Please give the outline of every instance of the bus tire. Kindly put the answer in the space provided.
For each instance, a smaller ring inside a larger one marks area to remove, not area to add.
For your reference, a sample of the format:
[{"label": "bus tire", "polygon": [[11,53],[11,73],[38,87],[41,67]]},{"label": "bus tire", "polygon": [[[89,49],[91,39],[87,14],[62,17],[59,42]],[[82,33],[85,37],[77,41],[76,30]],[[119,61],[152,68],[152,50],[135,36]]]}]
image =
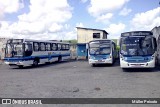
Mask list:
[{"label": "bus tire", "polygon": [[95,64],[90,65],[93,67],[95,67]]},{"label": "bus tire", "polygon": [[111,66],[114,64],[114,59],[112,59]]},{"label": "bus tire", "polygon": [[20,65],[17,67],[22,68],[23,68],[23,65]]},{"label": "bus tire", "polygon": [[127,68],[122,68],[123,73],[124,72],[127,72]]},{"label": "bus tire", "polygon": [[38,60],[34,60],[33,62],[33,66],[38,66]]},{"label": "bus tire", "polygon": [[155,63],[155,65],[160,65],[158,59],[159,58],[156,58]]},{"label": "bus tire", "polygon": [[59,56],[58,58],[58,62],[61,62],[62,60],[62,56]]}]

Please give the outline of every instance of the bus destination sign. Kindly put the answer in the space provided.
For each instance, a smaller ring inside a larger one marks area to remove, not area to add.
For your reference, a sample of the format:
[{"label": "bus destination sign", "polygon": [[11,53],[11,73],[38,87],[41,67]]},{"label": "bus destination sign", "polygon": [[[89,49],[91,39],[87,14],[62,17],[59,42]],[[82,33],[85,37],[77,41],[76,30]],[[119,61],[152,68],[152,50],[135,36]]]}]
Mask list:
[{"label": "bus destination sign", "polygon": [[152,32],[148,31],[135,31],[133,32],[126,32],[121,34],[121,36],[126,36],[124,37],[129,36],[146,36],[153,35]]}]

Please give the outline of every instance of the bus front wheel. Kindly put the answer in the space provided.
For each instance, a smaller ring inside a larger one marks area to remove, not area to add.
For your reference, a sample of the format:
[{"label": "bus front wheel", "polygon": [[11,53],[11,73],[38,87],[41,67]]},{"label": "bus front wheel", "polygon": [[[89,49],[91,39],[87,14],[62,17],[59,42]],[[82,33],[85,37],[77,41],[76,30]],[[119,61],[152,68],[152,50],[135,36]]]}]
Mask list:
[{"label": "bus front wheel", "polygon": [[90,66],[94,67],[97,65],[93,64]]},{"label": "bus front wheel", "polygon": [[20,65],[17,67],[22,68],[23,68],[23,65]]}]

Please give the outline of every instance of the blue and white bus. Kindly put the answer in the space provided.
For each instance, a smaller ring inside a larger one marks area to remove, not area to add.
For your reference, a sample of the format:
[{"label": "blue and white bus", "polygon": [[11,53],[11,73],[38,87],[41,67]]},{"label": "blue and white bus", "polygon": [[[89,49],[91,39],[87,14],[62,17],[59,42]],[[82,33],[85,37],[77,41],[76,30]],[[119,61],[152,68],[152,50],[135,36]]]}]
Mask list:
[{"label": "blue and white bus", "polygon": [[70,44],[68,43],[56,41],[47,41],[37,40],[19,39],[9,39],[6,44],[5,52],[5,56],[4,60],[6,64],[11,65],[15,65],[21,68],[25,66],[29,66],[32,65],[36,66],[39,64],[43,64],[47,62],[52,62],[57,61],[61,62],[59,61],[70,59]]},{"label": "blue and white bus", "polygon": [[106,39],[102,39],[100,40],[94,40],[89,42],[88,45],[88,56],[89,64],[92,64],[90,65],[95,66],[97,64],[113,64],[113,63],[115,60],[117,55],[116,48],[116,43],[115,45],[114,41]]},{"label": "blue and white bus", "polygon": [[148,31],[133,31],[131,32],[126,32],[121,34],[120,41],[120,67],[123,68],[153,68],[155,67],[156,55],[156,47],[157,49],[156,39],[154,37],[152,32]]}]

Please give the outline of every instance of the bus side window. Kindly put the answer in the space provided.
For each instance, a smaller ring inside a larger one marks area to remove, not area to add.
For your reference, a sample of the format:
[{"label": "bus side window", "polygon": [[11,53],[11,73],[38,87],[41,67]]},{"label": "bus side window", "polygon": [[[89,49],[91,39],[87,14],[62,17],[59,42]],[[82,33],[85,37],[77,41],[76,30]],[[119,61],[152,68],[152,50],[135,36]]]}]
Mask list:
[{"label": "bus side window", "polygon": [[62,49],[60,50],[66,50],[66,45],[64,44],[63,43],[61,47]]},{"label": "bus side window", "polygon": [[58,50],[61,50],[62,49],[61,44],[58,44]]},{"label": "bus side window", "polygon": [[34,51],[39,51],[39,43],[35,42],[33,44]]},{"label": "bus side window", "polygon": [[41,51],[45,51],[46,49],[45,48],[46,46],[44,45],[46,44],[41,42],[40,45],[40,49]]},{"label": "bus side window", "polygon": [[31,43],[27,43],[26,45],[25,43],[25,56],[31,56],[32,54],[33,49],[32,48],[32,44]]},{"label": "bus side window", "polygon": [[55,51],[57,50],[57,44],[53,43],[52,46],[52,50]]},{"label": "bus side window", "polygon": [[46,51],[51,51],[51,45],[52,44],[48,43],[46,45]]},{"label": "bus side window", "polygon": [[69,44],[66,44],[66,50],[69,50]]}]

